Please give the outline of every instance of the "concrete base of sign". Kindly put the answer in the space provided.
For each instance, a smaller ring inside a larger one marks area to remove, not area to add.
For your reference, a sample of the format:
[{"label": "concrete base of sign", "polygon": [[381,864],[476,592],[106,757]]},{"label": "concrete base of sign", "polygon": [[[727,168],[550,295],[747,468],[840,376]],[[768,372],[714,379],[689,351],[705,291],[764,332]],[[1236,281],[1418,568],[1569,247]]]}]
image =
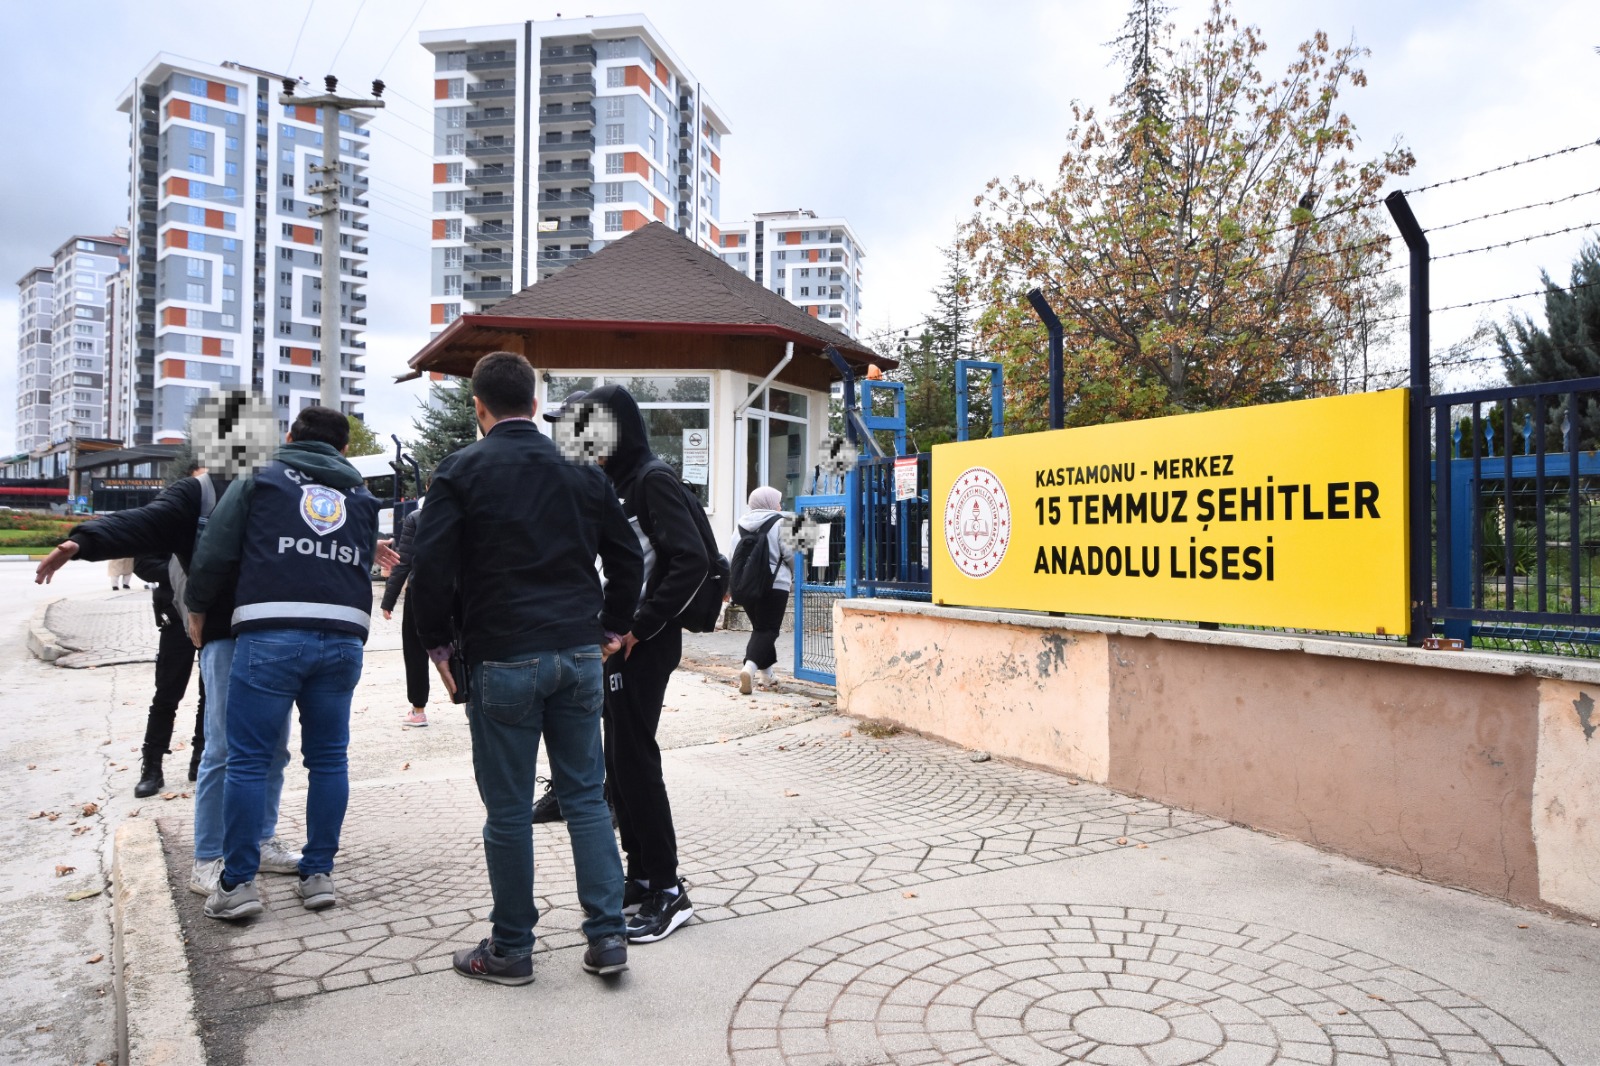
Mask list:
[{"label": "concrete base of sign", "polygon": [[914,730],[1286,836],[1433,880],[1510,900],[1600,918],[1600,664],[1480,652],[1431,652],[1379,643],[1012,612],[980,611],[892,601],[850,600],[835,605],[835,658],[840,708],[854,715],[889,719]]}]

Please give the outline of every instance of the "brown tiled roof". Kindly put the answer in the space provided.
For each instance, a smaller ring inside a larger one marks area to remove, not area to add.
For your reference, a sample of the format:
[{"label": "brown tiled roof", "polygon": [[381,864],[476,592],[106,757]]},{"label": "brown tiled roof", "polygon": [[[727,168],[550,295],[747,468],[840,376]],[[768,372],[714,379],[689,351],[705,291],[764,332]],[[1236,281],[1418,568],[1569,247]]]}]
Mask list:
[{"label": "brown tiled roof", "polygon": [[777,327],[814,339],[821,346],[832,344],[841,352],[885,362],[871,350],[760,285],[658,221],[608,244],[600,251],[496,304],[487,314],[499,318],[569,319],[596,322],[665,323]]}]

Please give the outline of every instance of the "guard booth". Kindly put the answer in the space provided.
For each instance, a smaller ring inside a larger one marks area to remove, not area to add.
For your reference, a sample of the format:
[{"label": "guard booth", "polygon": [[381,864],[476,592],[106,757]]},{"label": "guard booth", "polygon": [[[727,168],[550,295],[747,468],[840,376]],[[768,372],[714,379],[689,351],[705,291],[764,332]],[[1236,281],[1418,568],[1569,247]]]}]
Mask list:
[{"label": "guard booth", "polygon": [[869,365],[890,370],[896,365],[740,273],[662,224],[653,223],[497,304],[490,313],[462,314],[410,360],[412,375],[468,376],[481,357],[499,349],[523,354],[538,371],[541,410],[575,392],[609,384],[624,384],[640,403],[653,448],[698,494],[724,553],[731,551],[750,490],[765,484],[780,490],[787,510],[813,489],[817,448],[828,436],[830,387],[847,375],[864,375]]}]

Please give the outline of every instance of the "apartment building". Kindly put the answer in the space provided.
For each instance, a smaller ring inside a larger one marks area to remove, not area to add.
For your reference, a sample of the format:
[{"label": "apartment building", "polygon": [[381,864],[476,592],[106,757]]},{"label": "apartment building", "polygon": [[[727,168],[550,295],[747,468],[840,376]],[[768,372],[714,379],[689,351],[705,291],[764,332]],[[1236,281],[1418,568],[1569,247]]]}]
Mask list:
[{"label": "apartment building", "polygon": [[50,445],[50,415],[54,320],[53,297],[53,267],[35,267],[18,279],[18,347],[16,427],[16,451],[25,453]]},{"label": "apartment building", "polygon": [[62,244],[53,255],[51,290],[52,320],[49,372],[48,444],[58,443],[72,437],[104,439],[108,434],[108,359],[112,319],[107,307],[107,287],[127,262],[127,237],[124,230],[108,236],[74,236]]},{"label": "apartment building", "polygon": [[720,244],[722,139],[729,131],[723,112],[646,18],[636,15],[560,19],[422,32],[419,41],[435,57],[431,325],[436,333],[463,312],[481,311],[655,220],[712,250]]},{"label": "apartment building", "polygon": [[[231,62],[212,66],[162,53],[149,62],[120,97],[118,109],[129,116],[131,247],[128,431],[132,444],[174,442],[186,437],[188,413],[200,398],[219,388],[247,387],[271,399],[284,431],[300,408],[318,401],[321,376],[321,217],[309,216],[322,197],[307,191],[324,179],[310,169],[322,164],[322,132],[317,108],[278,104],[282,77]],[[341,114],[340,226],[341,407],[352,414],[363,400],[365,307],[368,138],[365,115]]]},{"label": "apartment building", "polygon": [[859,338],[863,252],[858,237],[843,218],[819,218],[812,210],[798,210],[756,213],[750,221],[724,226],[716,250],[729,265],[852,338]]}]

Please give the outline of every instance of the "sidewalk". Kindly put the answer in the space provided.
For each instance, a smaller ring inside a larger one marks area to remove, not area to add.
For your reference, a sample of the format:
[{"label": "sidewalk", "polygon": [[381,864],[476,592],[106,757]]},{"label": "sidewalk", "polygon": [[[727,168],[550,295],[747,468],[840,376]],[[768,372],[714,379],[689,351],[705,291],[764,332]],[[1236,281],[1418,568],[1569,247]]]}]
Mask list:
[{"label": "sidewalk", "polygon": [[[696,919],[661,944],[635,946],[628,975],[609,985],[582,973],[569,849],[560,826],[535,829],[540,922],[533,987],[486,987],[449,973],[449,951],[487,936],[488,895],[465,724],[456,708],[433,706],[429,729],[404,731],[397,620],[375,629],[352,723],[352,796],[337,873],[340,906],[314,915],[298,907],[289,877],[263,877],[268,914],[240,928],[202,918],[199,897],[188,892],[188,802],[161,803],[157,812],[210,1063],[528,1062],[858,1066],[875,1063],[1530,1063],[1600,1064],[1593,991],[1600,987],[1600,931],[1420,882],[1199,816],[904,735],[872,737],[807,688],[740,698],[730,678],[740,647],[721,633],[685,654],[711,673],[678,672],[662,719],[667,772]],[[297,839],[304,778],[291,767],[282,835]]]}]

